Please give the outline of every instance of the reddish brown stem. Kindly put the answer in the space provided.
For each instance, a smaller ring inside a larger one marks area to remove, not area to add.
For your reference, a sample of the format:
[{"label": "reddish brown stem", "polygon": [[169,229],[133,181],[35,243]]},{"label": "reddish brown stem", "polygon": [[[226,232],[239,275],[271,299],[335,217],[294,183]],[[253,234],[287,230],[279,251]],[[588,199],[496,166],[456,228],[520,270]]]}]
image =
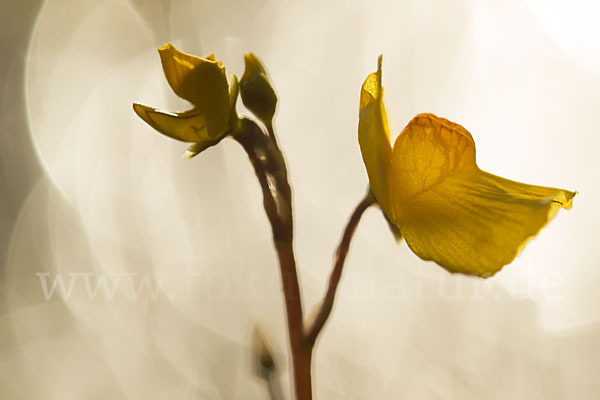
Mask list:
[{"label": "reddish brown stem", "polygon": [[287,178],[287,171],[283,157],[274,140],[264,134],[260,128],[252,121],[245,119],[241,121],[243,129],[235,138],[244,148],[253,166],[263,193],[263,204],[270,223],[281,272],[292,358],[296,396],[297,400],[312,400],[311,371],[311,347],[306,345],[303,334],[303,319],[302,302],[293,248],[293,226],[291,196],[291,191]]},{"label": "reddish brown stem", "polygon": [[370,191],[367,195],[357,206],[353,212],[346,226],[340,243],[336,252],[334,266],[329,279],[329,284],[323,300],[311,324],[307,324],[305,328],[305,340],[307,344],[313,347],[319,334],[322,330],[332,310],[338,285],[341,278],[343,268],[345,261],[353,235],[364,212],[374,201]]},{"label": "reddish brown stem", "polygon": [[311,368],[312,352],[317,338],[332,310],[336,290],[340,280],[345,259],[348,253],[350,243],[362,214],[374,201],[370,192],[359,204],[354,211],[347,225],[336,254],[334,267],[329,282],[329,286],[322,304],[313,323],[305,329],[300,289],[293,248],[293,227],[291,191],[287,178],[287,171],[283,157],[276,143],[274,130],[271,124],[267,125],[268,136],[251,120],[243,119],[241,131],[233,137],[243,146],[253,166],[263,193],[263,204],[272,229],[272,233],[280,267],[287,319],[292,359],[295,391],[297,400],[312,400]]},{"label": "reddish brown stem", "polygon": [[311,348],[305,344],[303,333],[303,318],[299,284],[295,264],[295,260],[291,243],[276,243],[276,247],[281,269],[283,289],[286,307],[292,357],[296,394],[298,400],[308,400],[312,399],[311,371]]},{"label": "reddish brown stem", "polygon": [[270,121],[264,124],[267,130],[268,135],[272,140],[276,147],[277,145],[278,147],[275,131],[273,125],[273,121]]}]

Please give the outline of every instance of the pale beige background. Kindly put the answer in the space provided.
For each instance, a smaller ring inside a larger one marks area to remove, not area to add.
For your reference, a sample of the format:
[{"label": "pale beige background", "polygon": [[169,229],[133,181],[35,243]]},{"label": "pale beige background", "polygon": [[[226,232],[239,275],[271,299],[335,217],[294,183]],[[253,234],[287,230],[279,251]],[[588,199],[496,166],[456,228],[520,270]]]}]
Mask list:
[{"label": "pale beige background", "polygon": [[[7,3],[2,14],[1,154],[1,180],[0,399],[264,399],[267,393],[250,372],[249,342],[252,328],[259,323],[270,336],[282,365],[282,386],[288,391],[287,340],[278,272],[258,187],[244,152],[230,140],[190,161],[180,157],[186,146],[159,135],[134,115],[132,101],[178,110],[188,107],[168,89],[155,48],[169,40],[188,53],[203,55],[214,52],[230,72],[243,73],[243,52],[254,51],[265,62],[281,99],[276,121],[294,189],[298,261],[307,309],[320,298],[342,226],[368,184],[356,138],[358,97],[361,80],[376,67],[376,55],[384,53],[384,83],[390,124],[395,135],[416,112],[433,112],[462,124],[475,136],[481,168],[508,178],[580,191],[571,212],[562,211],[515,262],[488,282],[452,276],[431,263],[420,261],[403,243],[397,246],[378,210],[367,211],[352,246],[334,313],[318,345],[314,368],[316,399],[597,399],[600,395],[600,336],[598,234],[600,119],[600,5],[594,1],[326,1],[56,0]],[[58,277],[73,284],[71,294],[43,292]],[[142,285],[158,286],[156,293]]]}]

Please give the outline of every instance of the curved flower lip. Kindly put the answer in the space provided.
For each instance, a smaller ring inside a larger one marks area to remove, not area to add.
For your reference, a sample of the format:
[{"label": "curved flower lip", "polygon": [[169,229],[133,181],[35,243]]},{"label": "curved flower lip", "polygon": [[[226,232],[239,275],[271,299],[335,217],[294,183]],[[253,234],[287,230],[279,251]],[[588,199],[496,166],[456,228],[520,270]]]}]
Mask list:
[{"label": "curved flower lip", "polygon": [[391,146],[382,96],[380,57],[378,70],[367,77],[362,87],[359,118],[359,143],[373,193],[387,218],[397,228],[396,237],[403,237],[412,251],[422,259],[434,261],[449,272],[488,277],[493,275],[516,257],[527,242],[536,235],[556,214],[560,207],[570,209],[576,192],[515,182],[480,170],[475,160],[475,144],[470,133],[462,126],[431,114],[420,114],[413,118]]},{"label": "curved flower lip", "polygon": [[146,106],[138,103],[134,103],[133,108],[137,115],[159,132],[174,139],[186,142],[196,142],[209,139],[209,135],[206,125],[206,117],[196,109],[180,112],[166,112],[158,110],[152,107]]}]

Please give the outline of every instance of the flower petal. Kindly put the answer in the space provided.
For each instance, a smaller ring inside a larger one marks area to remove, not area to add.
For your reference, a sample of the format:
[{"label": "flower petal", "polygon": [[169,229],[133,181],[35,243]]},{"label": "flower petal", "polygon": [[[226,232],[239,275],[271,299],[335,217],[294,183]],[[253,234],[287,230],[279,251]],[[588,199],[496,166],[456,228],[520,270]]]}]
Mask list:
[{"label": "flower petal", "polygon": [[362,86],[360,100],[360,105],[358,135],[363,160],[365,164],[373,193],[384,210],[389,210],[389,169],[392,153],[390,143],[387,119],[383,102],[383,89],[381,85],[382,70],[381,72],[382,58],[380,55],[378,62],[378,70],[367,77]]},{"label": "flower petal", "polygon": [[183,154],[184,158],[190,159],[194,157],[206,149],[219,143],[221,139],[217,139],[215,140],[209,140],[197,142],[188,147]]},{"label": "flower petal", "polygon": [[392,220],[398,214],[406,201],[452,175],[477,168],[475,160],[475,144],[469,132],[461,126],[431,114],[420,114],[413,118],[397,138],[393,146],[390,178],[391,190],[390,194],[393,199],[392,212]]},{"label": "flower petal", "polygon": [[227,79],[225,69],[212,55],[206,58],[200,58],[181,52],[170,43],[158,49],[166,79],[175,93],[180,97],[190,102],[205,115],[208,134],[211,138],[219,137],[225,131],[229,129],[229,95]]},{"label": "flower petal", "polygon": [[150,107],[135,103],[134,102],[133,107],[135,112],[146,122],[159,132],[165,135],[178,140],[186,142],[196,142],[213,140],[208,133],[205,116],[197,109],[193,109],[189,111],[178,113],[163,112]]},{"label": "flower petal", "polygon": [[528,240],[534,237],[554,216],[560,207],[570,208],[575,193],[560,189],[529,185],[508,180],[480,170],[475,164],[475,147],[470,134],[461,126],[431,115],[420,115],[414,118],[397,139],[394,147],[392,160],[393,184],[391,219],[398,228],[411,249],[421,258],[434,261],[449,271],[490,277],[513,260]]}]

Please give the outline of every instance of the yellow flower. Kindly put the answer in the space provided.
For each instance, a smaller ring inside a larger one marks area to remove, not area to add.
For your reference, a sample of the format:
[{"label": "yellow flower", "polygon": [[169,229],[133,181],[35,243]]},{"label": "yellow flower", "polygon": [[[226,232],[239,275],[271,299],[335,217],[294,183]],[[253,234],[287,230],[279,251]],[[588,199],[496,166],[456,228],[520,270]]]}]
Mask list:
[{"label": "yellow flower", "polygon": [[235,104],[238,93],[237,79],[233,74],[231,85],[228,84],[225,69],[220,61],[216,61],[214,54],[204,58],[197,57],[181,52],[170,43],[158,48],[165,76],[173,91],[180,97],[192,103],[193,109],[181,112],[164,112],[151,107],[135,103],[133,107],[135,112],[145,121],[162,134],[181,141],[195,143],[183,154],[187,157],[193,157],[204,149],[217,143],[235,128],[238,121],[235,111]]},{"label": "yellow flower", "polygon": [[490,277],[513,260],[529,239],[533,238],[555,215],[560,207],[570,209],[576,192],[519,183],[493,175],[479,169],[475,160],[475,145],[471,134],[462,126],[431,114],[421,114],[413,118],[391,146],[383,100],[383,89],[381,85],[381,56],[378,70],[367,77],[361,91],[358,136],[363,159],[366,167],[372,191],[387,218],[397,229],[413,252],[423,259],[434,261],[450,272]]}]

